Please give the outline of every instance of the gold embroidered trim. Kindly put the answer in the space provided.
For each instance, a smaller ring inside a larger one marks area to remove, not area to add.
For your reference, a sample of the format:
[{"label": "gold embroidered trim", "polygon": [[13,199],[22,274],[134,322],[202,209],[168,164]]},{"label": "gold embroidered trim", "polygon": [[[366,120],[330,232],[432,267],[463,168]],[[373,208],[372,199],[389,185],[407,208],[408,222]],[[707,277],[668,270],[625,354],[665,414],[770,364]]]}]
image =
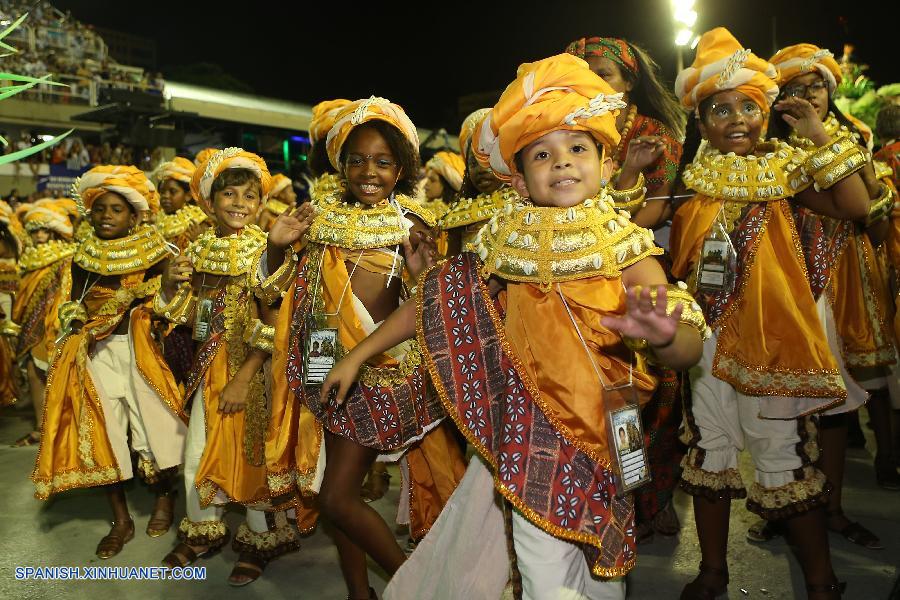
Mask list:
[{"label": "gold embroidered trim", "polygon": [[61,240],[52,240],[35,246],[28,246],[18,258],[18,270],[20,274],[24,274],[49,266],[58,261],[74,256],[78,246],[78,244]]},{"label": "gold embroidered trim", "polygon": [[270,354],[274,353],[274,344],[275,330],[274,326],[263,324],[259,319],[255,319],[249,323],[244,335],[244,340],[250,347],[258,349]]},{"label": "gold embroidered trim", "polygon": [[290,288],[295,279],[300,256],[294,248],[286,249],[284,262],[276,271],[263,281],[258,280],[258,269],[254,269],[251,273],[251,278],[254,294],[267,306],[271,306],[285,295]]},{"label": "gold embroidered trim", "polygon": [[[741,493],[745,489],[740,472],[736,469],[729,469],[719,472],[709,471],[693,465],[693,458],[688,454],[681,461],[682,472],[681,479],[690,486],[696,488],[702,488],[716,493],[727,492]],[[689,452],[696,450],[692,448]]]},{"label": "gold embroidered trim", "polygon": [[485,279],[494,274],[506,280],[536,283],[546,290],[553,283],[589,278],[594,276],[619,277],[623,269],[648,256],[663,254],[656,245],[651,231],[633,225],[627,212],[616,212],[608,195],[602,190],[599,195],[570,208],[539,207],[521,200],[510,202],[484,225],[472,241],[472,245],[484,264],[480,272]]},{"label": "gold embroidered trim", "polygon": [[775,367],[761,367],[743,364],[740,360],[717,348],[713,369],[713,374],[732,385],[739,392],[750,395],[769,396],[782,396],[800,398],[835,398],[834,402],[816,410],[823,410],[847,397],[842,376],[837,369],[786,369]]},{"label": "gold embroidered trim", "polygon": [[422,355],[416,342],[408,344],[408,349],[399,365],[392,367],[376,367],[366,364],[361,367],[358,381],[369,387],[393,387],[402,384],[421,365]]},{"label": "gold embroidered trim", "polygon": [[366,205],[357,201],[346,202],[342,191],[337,191],[313,201],[313,205],[316,210],[316,215],[306,237],[311,242],[354,250],[389,247],[399,244],[408,236],[413,223],[405,215],[412,214],[418,217],[429,227],[433,227],[436,222],[435,216],[413,199],[402,194],[395,194],[394,198],[400,210],[391,202],[385,200],[376,205]]},{"label": "gold embroidered trim", "polygon": [[224,542],[228,532],[226,524],[221,520],[215,520],[195,522],[191,521],[185,516],[178,526],[179,537],[195,545],[209,545],[217,547],[221,546]]},{"label": "gold embroidered trim", "polygon": [[200,207],[192,204],[187,204],[173,214],[159,214],[157,221],[157,227],[164,238],[168,240],[172,240],[185,232],[190,226],[205,222],[208,218]]},{"label": "gold embroidered trim", "polygon": [[480,194],[473,198],[461,198],[453,204],[439,221],[438,226],[441,230],[448,230],[466,226],[488,220],[508,203],[520,200],[519,196],[513,188],[505,186],[489,194]]},{"label": "gold embroidered trim", "polygon": [[811,184],[812,180],[801,168],[807,158],[806,151],[779,140],[775,139],[757,144],[757,154],[738,156],[733,153],[723,154],[709,144],[706,140],[702,141],[695,158],[684,171],[683,180],[687,188],[710,197],[741,202],[766,202],[791,197]]},{"label": "gold embroidered trim", "polygon": [[[430,353],[425,352],[423,356],[431,378],[445,411],[454,421],[458,428],[477,451],[493,472],[494,486],[504,497],[532,523],[544,531],[556,537],[578,543],[589,544],[601,550],[602,558],[603,542],[599,536],[560,527],[548,521],[529,507],[500,480],[499,467],[489,449],[467,429],[456,409],[455,400],[447,391],[439,377],[438,370]],[[636,561],[636,557],[628,561],[622,567],[606,568],[598,566],[599,560],[590,567],[593,574],[600,577],[616,577],[624,575],[632,569]],[[422,311],[424,306],[421,297],[417,302],[417,339],[420,346],[425,347],[425,335]],[[538,405],[551,423],[571,443],[583,451],[569,431],[563,428],[558,428],[543,405]],[[493,322],[497,325],[497,316],[489,296],[485,290],[480,290],[484,296]],[[593,454],[585,452],[605,469],[609,468],[609,460],[597,460]],[[497,329],[505,352],[509,352],[508,342],[502,335],[502,329]],[[509,354],[521,378],[522,373],[520,364],[515,364],[515,355]],[[527,386],[531,385],[529,380],[523,377],[522,381]],[[537,402],[537,397],[529,386],[529,391]],[[439,264],[432,266],[429,270],[443,266]],[[621,536],[625,536],[624,530],[620,530]]]},{"label": "gold embroidered trim", "polygon": [[264,532],[255,532],[250,529],[245,522],[240,525],[235,537],[234,544],[235,550],[244,551],[272,558],[298,548],[300,544],[299,537],[292,527],[285,521],[283,525]]},{"label": "gold embroidered trim", "polygon": [[143,456],[138,456],[137,471],[139,476],[144,482],[149,484],[158,482],[161,471],[156,462]]},{"label": "gold embroidered trim", "polygon": [[268,235],[252,223],[239,233],[223,237],[217,236],[215,229],[211,228],[202,234],[185,249],[185,254],[189,257],[196,272],[229,277],[244,275],[257,266],[259,256],[266,246]]},{"label": "gold embroidered trim", "polygon": [[420,203],[438,219],[438,223],[450,211],[450,207],[440,199],[436,199],[430,201],[426,200]]},{"label": "gold embroidered trim", "polygon": [[346,188],[344,180],[338,174],[326,173],[312,180],[309,191],[310,199],[313,203],[319,202],[323,198],[338,193],[343,194]]},{"label": "gold embroidered trim", "polygon": [[752,484],[748,492],[748,504],[752,503],[767,511],[773,511],[782,510],[791,506],[814,500],[821,496],[823,492],[827,490],[827,480],[823,473],[811,465],[802,466],[803,478],[776,488],[767,488],[756,482]]},{"label": "gold embroidered trim", "polygon": [[269,198],[265,204],[265,209],[272,214],[277,216],[283,214],[289,210],[289,205],[279,200],[273,198]]},{"label": "gold embroidered trim", "polygon": [[154,226],[141,225],[135,233],[112,240],[102,240],[92,232],[81,242],[74,256],[75,264],[87,271],[104,276],[122,275],[145,271],[165,258],[170,253],[165,240]]},{"label": "gold embroidered trim", "polygon": [[36,490],[35,497],[41,500],[45,500],[53,494],[73,489],[100,486],[115,483],[121,480],[121,475],[117,467],[111,466],[98,469],[89,469],[85,470],[77,468],[72,470],[54,474],[51,479],[40,479],[32,478]]},{"label": "gold embroidered trim", "polygon": [[880,191],[879,196],[870,201],[868,214],[865,223],[867,227],[878,221],[890,217],[894,203],[894,196],[890,188],[887,184],[879,183]]}]

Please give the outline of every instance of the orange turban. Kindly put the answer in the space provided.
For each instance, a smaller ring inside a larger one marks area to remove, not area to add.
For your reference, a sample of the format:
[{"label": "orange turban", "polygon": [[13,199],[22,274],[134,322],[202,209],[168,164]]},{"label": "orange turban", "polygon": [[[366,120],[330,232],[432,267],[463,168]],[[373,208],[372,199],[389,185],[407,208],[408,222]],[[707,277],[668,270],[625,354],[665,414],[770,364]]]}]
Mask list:
[{"label": "orange turban", "polygon": [[157,185],[161,185],[165,180],[170,178],[185,183],[190,183],[196,167],[194,163],[188,159],[181,157],[175,157],[173,160],[161,163],[154,172],[153,177]]},{"label": "orange turban", "polygon": [[598,142],[608,149],[616,146],[621,138],[616,128],[615,118],[619,111],[627,107],[622,93],[617,93],[601,78],[592,72],[585,61],[570,54],[564,53],[536,62],[523,64],[519,67],[516,80],[509,85],[474,135],[473,147],[481,163],[488,164],[500,179],[508,180],[515,167],[514,158],[517,152],[548,133],[561,129],[587,132]]},{"label": "orange turban", "polygon": [[418,153],[419,140],[416,128],[401,107],[384,98],[372,96],[370,98],[357,100],[343,107],[335,116],[335,123],[328,132],[326,140],[327,153],[332,166],[341,172],[340,156],[343,146],[354,128],[368,121],[375,120],[382,120],[397,128],[404,135]]},{"label": "orange turban", "polygon": [[73,226],[67,214],[66,206],[59,204],[53,198],[40,200],[32,204],[24,215],[23,222],[26,231],[31,232],[40,229],[48,229],[55,232],[65,239],[71,239],[73,232]]},{"label": "orange turban", "polygon": [[479,127],[486,115],[490,112],[491,108],[482,108],[473,112],[466,117],[462,124],[458,140],[459,139],[460,154],[465,158],[467,154],[469,143],[475,130]]},{"label": "orange turban", "polygon": [[679,73],[675,83],[675,93],[683,105],[690,110],[695,110],[703,100],[721,91],[734,90],[745,94],[756,102],[763,111],[767,113],[778,94],[778,86],[775,80],[777,73],[775,67],[768,62],[756,56],[748,49],[744,49],[728,30],[722,27],[718,27],[703,34],[700,39],[693,64]]},{"label": "orange turban", "polygon": [[463,177],[465,172],[465,163],[460,155],[452,152],[444,151],[439,151],[431,158],[426,165],[426,169],[432,169],[443,177],[456,192],[461,189]]},{"label": "orange turban", "polygon": [[328,132],[334,124],[338,113],[342,108],[351,103],[351,101],[346,99],[335,99],[321,102],[315,105],[312,109],[312,117],[309,124],[309,134],[311,146],[326,138]]},{"label": "orange turban", "polygon": [[269,195],[273,197],[278,195],[284,189],[292,185],[292,180],[284,175],[279,173],[274,175],[273,176]]},{"label": "orange turban", "polygon": [[842,73],[839,65],[830,51],[808,43],[801,43],[784,48],[778,51],[769,61],[778,69],[777,83],[782,87],[789,81],[798,76],[817,71],[828,85],[829,93],[833,93],[842,80]]},{"label": "orange turban", "polygon": [[217,148],[206,148],[197,153],[194,159],[194,165],[198,168],[202,165],[215,153],[221,150]]},{"label": "orange turban", "polygon": [[146,211],[155,214],[159,209],[159,196],[155,187],[142,170],[133,166],[99,165],[89,170],[77,180],[75,186],[84,214],[88,213],[94,200],[106,192],[114,192],[120,195],[138,212]]},{"label": "orange turban", "polygon": [[236,147],[229,147],[211,154],[206,161],[195,170],[191,182],[192,195],[207,202],[210,201],[212,185],[216,177],[226,170],[240,168],[247,169],[255,173],[260,182],[263,200],[267,198],[272,186],[272,178],[264,160],[257,155]]}]

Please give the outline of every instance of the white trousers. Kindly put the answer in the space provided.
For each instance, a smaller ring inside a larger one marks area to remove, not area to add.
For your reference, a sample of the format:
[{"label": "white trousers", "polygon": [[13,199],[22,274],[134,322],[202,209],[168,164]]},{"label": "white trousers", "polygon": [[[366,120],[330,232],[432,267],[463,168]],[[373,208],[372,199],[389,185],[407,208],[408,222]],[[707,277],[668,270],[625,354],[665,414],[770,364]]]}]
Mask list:
[{"label": "white trousers", "polygon": [[626,593],[625,578],[602,579],[593,577],[583,552],[578,546],[550,535],[531,523],[517,511],[513,509],[513,539],[522,581],[524,600],[624,600]]}]

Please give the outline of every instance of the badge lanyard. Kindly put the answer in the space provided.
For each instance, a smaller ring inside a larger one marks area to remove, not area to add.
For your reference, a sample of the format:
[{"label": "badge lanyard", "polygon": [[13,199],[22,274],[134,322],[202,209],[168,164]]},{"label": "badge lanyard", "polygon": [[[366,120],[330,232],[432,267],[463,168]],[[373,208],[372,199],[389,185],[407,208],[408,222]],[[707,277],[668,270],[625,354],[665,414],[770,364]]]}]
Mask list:
[{"label": "badge lanyard", "polygon": [[702,249],[696,272],[697,290],[715,293],[723,292],[730,293],[734,288],[737,263],[737,252],[727,231],[724,214],[724,201],[717,214],[710,231],[703,242]]}]

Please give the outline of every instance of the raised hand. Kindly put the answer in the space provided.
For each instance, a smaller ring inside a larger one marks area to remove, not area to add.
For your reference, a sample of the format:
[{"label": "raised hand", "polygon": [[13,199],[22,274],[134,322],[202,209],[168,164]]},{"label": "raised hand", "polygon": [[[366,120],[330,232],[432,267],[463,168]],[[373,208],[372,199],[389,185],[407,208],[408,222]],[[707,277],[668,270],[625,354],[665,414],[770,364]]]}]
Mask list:
[{"label": "raised hand", "polygon": [[625,160],[623,164],[623,169],[627,169],[637,172],[642,172],[643,170],[656,162],[662,154],[665,148],[665,144],[660,136],[641,136],[631,140],[628,146]]},{"label": "raised hand", "polygon": [[430,234],[423,231],[414,231],[409,239],[403,239],[403,245],[404,253],[407,269],[413,278],[417,279],[419,275],[433,265],[437,251],[437,247],[434,238]]},{"label": "raised hand", "polygon": [[683,304],[678,303],[671,314],[667,314],[667,291],[665,286],[658,286],[655,304],[649,288],[643,288],[638,295],[634,287],[626,289],[626,313],[620,317],[604,317],[601,322],[605,326],[614,331],[619,332],[622,336],[638,339],[643,338],[653,347],[663,347],[669,345],[673,340],[677,331],[683,310]]},{"label": "raised hand", "polygon": [[241,378],[235,377],[228,382],[223,390],[219,400],[219,404],[218,411],[224,414],[234,414],[243,411],[246,404],[249,391],[249,383]]},{"label": "raised hand", "polygon": [[823,125],[815,109],[810,102],[803,98],[795,97],[788,97],[776,102],[773,109],[781,113],[781,117],[793,130],[797,135],[811,140],[819,146],[827,143],[830,139],[826,133]]},{"label": "raised hand", "polygon": [[315,214],[314,209],[310,203],[305,203],[300,207],[284,213],[277,218],[270,229],[268,235],[269,244],[277,248],[286,248],[301,238],[309,229],[312,224]]},{"label": "raised hand", "polygon": [[166,293],[170,295],[181,283],[191,281],[193,274],[193,268],[189,257],[183,254],[170,259],[167,267],[163,272],[161,284]]}]

